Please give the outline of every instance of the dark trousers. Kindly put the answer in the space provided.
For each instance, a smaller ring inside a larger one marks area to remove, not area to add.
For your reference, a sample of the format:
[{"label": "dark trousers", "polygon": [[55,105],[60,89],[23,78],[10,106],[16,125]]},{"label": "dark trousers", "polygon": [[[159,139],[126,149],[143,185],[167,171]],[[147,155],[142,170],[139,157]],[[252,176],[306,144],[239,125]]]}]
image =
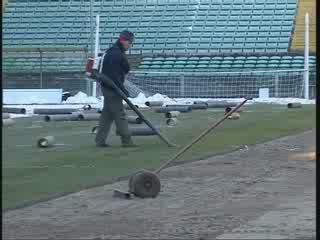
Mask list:
[{"label": "dark trousers", "polygon": [[128,127],[128,122],[125,111],[124,112],[123,102],[122,98],[112,91],[112,90],[101,87],[102,92],[104,97],[104,104],[102,112],[99,121],[98,131],[96,135],[95,140],[96,144],[101,144],[105,142],[109,134],[112,123],[115,122],[117,130],[122,140],[125,139],[130,138],[130,135]]}]

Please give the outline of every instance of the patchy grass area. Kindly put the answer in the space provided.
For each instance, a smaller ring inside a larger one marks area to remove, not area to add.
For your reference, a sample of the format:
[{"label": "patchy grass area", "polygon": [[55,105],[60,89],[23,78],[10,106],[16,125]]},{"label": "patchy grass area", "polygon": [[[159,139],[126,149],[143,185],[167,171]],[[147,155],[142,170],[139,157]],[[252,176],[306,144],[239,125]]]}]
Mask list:
[{"label": "patchy grass area", "polygon": [[[39,117],[17,119],[16,125],[9,127],[3,127],[2,164],[3,179],[2,184],[3,190],[2,194],[3,208],[5,210],[44,200],[86,188],[107,183],[141,169],[155,169],[172,156],[209,126],[220,119],[223,115],[223,109],[209,109],[205,111],[200,110],[179,115],[179,124],[175,127],[166,127],[164,115],[150,111],[144,111],[145,115],[156,125],[161,127],[161,132],[167,136],[171,141],[179,145],[179,148],[169,148],[156,136],[134,137],[134,141],[138,144],[138,148],[125,149],[120,147],[120,138],[114,135],[114,129],[107,142],[113,147],[104,149],[97,149],[94,144],[94,136],[91,132],[91,128],[96,125],[98,121],[78,122],[45,122]],[[182,155],[177,161],[189,161],[237,149],[241,146],[259,143],[281,137],[294,134],[315,128],[315,105],[305,105],[301,108],[289,109],[284,105],[256,104],[246,106],[239,120],[228,120]],[[47,149],[39,149],[36,145],[37,138],[50,135],[55,136],[57,145]],[[130,110],[127,115],[135,115]]]}]

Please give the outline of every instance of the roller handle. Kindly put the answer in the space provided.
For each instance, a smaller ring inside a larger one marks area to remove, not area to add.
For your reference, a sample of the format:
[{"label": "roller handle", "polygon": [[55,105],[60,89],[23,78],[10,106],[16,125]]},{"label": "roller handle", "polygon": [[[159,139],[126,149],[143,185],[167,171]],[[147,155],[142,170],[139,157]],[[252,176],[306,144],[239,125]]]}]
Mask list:
[{"label": "roller handle", "polygon": [[212,125],[207,129],[204,131],[196,138],[177,153],[176,155],[166,162],[155,171],[153,171],[157,174],[168,165],[175,160],[193,145],[197,142],[202,138],[208,134],[208,133],[219,125],[232,114],[237,111],[237,110],[249,100],[252,100],[252,98],[247,98],[239,104],[233,109],[225,115],[224,116],[223,118],[216,123]]}]

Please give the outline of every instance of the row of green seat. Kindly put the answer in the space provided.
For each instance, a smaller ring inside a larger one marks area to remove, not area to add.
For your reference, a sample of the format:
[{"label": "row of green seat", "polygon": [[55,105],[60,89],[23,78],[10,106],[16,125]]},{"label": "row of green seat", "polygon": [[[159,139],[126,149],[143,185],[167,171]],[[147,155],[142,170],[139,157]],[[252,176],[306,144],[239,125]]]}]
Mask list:
[{"label": "row of green seat", "polygon": [[[193,56],[191,57],[146,57],[144,58],[138,68],[138,69],[143,70],[149,70],[153,71],[158,69],[168,71],[178,71],[188,69],[200,70],[211,69],[228,69],[231,71],[236,69],[237,71],[251,69],[288,69],[286,68],[303,69],[304,67],[304,56],[239,56],[235,57],[231,56],[223,57],[215,56],[217,57],[199,57]],[[310,68],[314,69],[316,64],[315,56],[310,56],[309,60]]]},{"label": "row of green seat", "polygon": [[[165,57],[159,56],[151,57],[145,57],[144,56],[143,61],[152,61],[150,60],[157,61],[162,61],[169,60],[167,61],[184,60],[184,61],[191,60],[276,60],[294,60],[292,59],[299,60],[304,59],[304,56],[300,55],[250,55],[248,56],[191,56],[189,57],[185,56],[181,56],[173,57],[175,56]],[[312,55],[308,57],[310,58],[308,59],[315,61],[316,57]]]}]

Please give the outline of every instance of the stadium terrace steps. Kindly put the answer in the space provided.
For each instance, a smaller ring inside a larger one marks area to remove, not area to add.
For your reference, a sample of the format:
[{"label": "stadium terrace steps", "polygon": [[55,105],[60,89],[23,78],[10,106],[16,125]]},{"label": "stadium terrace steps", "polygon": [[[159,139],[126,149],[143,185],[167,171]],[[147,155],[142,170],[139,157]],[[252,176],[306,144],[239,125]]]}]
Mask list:
[{"label": "stadium terrace steps", "polygon": [[316,52],[316,1],[314,0],[300,0],[299,2],[298,13],[296,17],[295,29],[294,31],[292,43],[291,48],[293,50],[303,50],[304,48],[305,23],[305,15],[308,11],[309,15],[309,22],[310,44],[310,51],[315,52]]}]

